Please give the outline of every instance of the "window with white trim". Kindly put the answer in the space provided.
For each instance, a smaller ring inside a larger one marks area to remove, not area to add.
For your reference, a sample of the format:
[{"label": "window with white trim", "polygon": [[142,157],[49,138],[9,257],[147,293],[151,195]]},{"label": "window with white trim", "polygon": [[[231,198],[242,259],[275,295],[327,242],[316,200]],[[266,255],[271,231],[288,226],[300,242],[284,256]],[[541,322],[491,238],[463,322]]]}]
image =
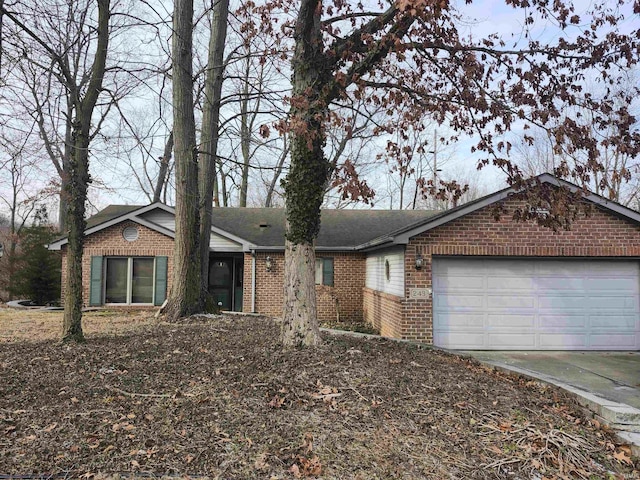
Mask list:
[{"label": "window with white trim", "polygon": [[154,257],[107,257],[104,269],[104,303],[109,304],[154,304],[154,272],[155,264]]}]

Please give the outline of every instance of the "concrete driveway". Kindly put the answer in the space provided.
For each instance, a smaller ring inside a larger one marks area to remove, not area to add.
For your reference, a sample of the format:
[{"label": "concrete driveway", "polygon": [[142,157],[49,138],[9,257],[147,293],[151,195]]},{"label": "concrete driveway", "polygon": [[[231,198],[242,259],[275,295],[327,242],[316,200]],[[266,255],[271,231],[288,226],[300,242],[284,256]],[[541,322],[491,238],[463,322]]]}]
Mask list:
[{"label": "concrete driveway", "polygon": [[514,367],[542,380],[549,379],[564,383],[587,391],[604,398],[640,409],[640,352],[550,352],[467,351],[462,352],[484,362],[499,366]]}]

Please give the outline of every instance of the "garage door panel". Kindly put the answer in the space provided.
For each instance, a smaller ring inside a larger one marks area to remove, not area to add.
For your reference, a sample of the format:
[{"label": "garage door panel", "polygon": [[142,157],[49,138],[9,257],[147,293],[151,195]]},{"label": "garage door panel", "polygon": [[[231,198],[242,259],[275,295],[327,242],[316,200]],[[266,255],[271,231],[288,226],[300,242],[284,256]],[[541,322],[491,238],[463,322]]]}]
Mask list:
[{"label": "garage door panel", "polygon": [[478,345],[484,345],[484,332],[475,333],[471,332],[467,333],[455,332],[444,332],[434,332],[434,342],[437,345],[448,345],[452,344],[459,345],[461,349],[469,348],[470,349],[474,348]]},{"label": "garage door panel", "polygon": [[535,270],[535,266],[526,264],[516,261],[512,261],[508,260],[496,262],[495,260],[483,260],[484,263],[479,267],[486,276],[486,272],[491,272],[491,276],[495,277],[518,278],[526,278],[531,276]]},{"label": "garage door panel", "polygon": [[586,290],[589,292],[595,292],[610,291],[634,293],[637,290],[633,284],[634,277],[630,276],[608,276],[606,277],[593,277],[587,278],[585,282]]},{"label": "garage door panel", "polygon": [[592,260],[585,260],[584,265],[590,277],[596,276],[611,277],[615,278],[620,275],[629,277],[630,278],[637,278],[637,274],[638,264],[633,261],[626,261],[622,260],[618,261]]},{"label": "garage door panel", "polygon": [[589,348],[588,337],[586,334],[572,333],[541,333],[539,336],[539,348],[544,349],[563,350],[567,349],[576,350],[585,350]]},{"label": "garage door panel", "polygon": [[534,288],[539,292],[570,291],[574,291],[578,290],[583,291],[585,287],[585,280],[582,278],[567,277],[569,278],[547,277],[538,277],[531,283],[535,284],[531,287]]},{"label": "garage door panel", "polygon": [[484,296],[479,294],[460,295],[448,294],[442,294],[437,296],[434,306],[436,308],[474,308],[478,309],[483,307],[484,300]]},{"label": "garage door panel", "polygon": [[509,349],[518,349],[527,350],[535,348],[536,342],[535,333],[487,333],[487,347]]},{"label": "garage door panel", "polygon": [[557,329],[583,329],[588,327],[588,319],[584,314],[580,313],[581,314],[568,315],[564,314],[542,315],[538,315],[538,325],[541,330]]},{"label": "garage door panel", "polygon": [[512,328],[535,328],[536,320],[534,315],[489,314],[487,316],[487,327],[503,328],[507,329]]},{"label": "garage door panel", "polygon": [[590,337],[590,346],[594,349],[609,349],[611,345],[617,345],[621,347],[621,349],[632,350],[637,349],[640,344],[638,340],[638,335],[603,334],[592,334]]},{"label": "garage door panel", "polygon": [[464,277],[450,276],[448,277],[434,277],[433,286],[434,291],[465,291],[471,289],[484,290],[484,276],[468,276]]},{"label": "garage door panel", "polygon": [[[582,264],[582,265],[572,261],[543,261],[535,263],[535,275],[539,277],[560,277],[565,278],[582,277],[587,267],[586,265]],[[535,260],[530,261],[535,262]]]},{"label": "garage door panel", "polygon": [[534,280],[530,278],[504,277],[488,277],[486,281],[487,285],[487,289],[490,291],[495,290],[501,290],[507,288],[514,290],[525,290],[530,291],[534,286]]},{"label": "garage door panel", "polygon": [[584,295],[575,295],[570,293],[564,294],[552,293],[554,294],[539,295],[538,300],[538,307],[540,311],[550,310],[554,312],[579,311],[584,311],[585,304],[586,300]]},{"label": "garage door panel", "polygon": [[596,296],[591,296],[585,299],[586,308],[604,312],[623,311],[636,310],[637,303],[636,299],[617,295],[600,295]]},{"label": "garage door panel", "polygon": [[482,331],[484,327],[484,314],[480,311],[476,311],[471,313],[466,313],[448,312],[440,315],[440,325],[442,330],[470,330],[474,329],[478,331]]},{"label": "garage door panel", "polygon": [[534,309],[535,301],[535,297],[528,295],[517,295],[507,296],[489,295],[487,298],[487,306],[489,310],[497,308]]},{"label": "garage door panel", "polygon": [[590,325],[593,329],[604,330],[622,331],[633,335],[638,328],[638,321],[636,316],[632,315],[609,315],[590,315],[589,319]]},{"label": "garage door panel", "polygon": [[480,259],[471,257],[450,259],[435,258],[433,263],[434,341],[437,345],[452,348],[479,349],[598,349],[615,350],[640,349],[639,265],[637,261],[530,259]]}]

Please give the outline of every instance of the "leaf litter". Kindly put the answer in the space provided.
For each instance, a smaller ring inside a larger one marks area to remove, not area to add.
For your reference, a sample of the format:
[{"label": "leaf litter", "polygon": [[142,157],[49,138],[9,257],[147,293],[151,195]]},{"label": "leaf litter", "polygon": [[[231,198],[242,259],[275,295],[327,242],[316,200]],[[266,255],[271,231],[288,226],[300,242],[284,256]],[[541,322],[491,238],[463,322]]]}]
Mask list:
[{"label": "leaf litter", "polygon": [[131,332],[90,336],[86,344],[69,346],[53,341],[28,342],[21,340],[0,345],[0,474],[61,474],[89,478],[238,478],[283,479],[298,478],[355,479],[484,478],[535,479],[596,478],[623,479],[640,478],[629,448],[615,444],[609,431],[597,422],[586,419],[570,397],[558,389],[489,369],[473,360],[422,347],[379,339],[324,335],[325,344],[318,349],[282,350],[278,343],[279,323],[267,318],[235,316],[194,316],[175,324],[150,324]]}]

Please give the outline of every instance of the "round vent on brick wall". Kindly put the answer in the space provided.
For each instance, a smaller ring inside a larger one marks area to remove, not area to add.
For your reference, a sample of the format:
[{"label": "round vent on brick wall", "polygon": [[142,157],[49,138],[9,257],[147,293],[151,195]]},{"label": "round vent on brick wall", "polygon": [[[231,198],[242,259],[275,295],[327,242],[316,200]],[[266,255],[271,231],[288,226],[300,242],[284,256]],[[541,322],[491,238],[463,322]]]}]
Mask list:
[{"label": "round vent on brick wall", "polygon": [[128,226],[130,227],[126,227],[123,231],[123,237],[126,241],[131,242],[135,241],[138,239],[139,233],[138,228],[134,226]]}]

